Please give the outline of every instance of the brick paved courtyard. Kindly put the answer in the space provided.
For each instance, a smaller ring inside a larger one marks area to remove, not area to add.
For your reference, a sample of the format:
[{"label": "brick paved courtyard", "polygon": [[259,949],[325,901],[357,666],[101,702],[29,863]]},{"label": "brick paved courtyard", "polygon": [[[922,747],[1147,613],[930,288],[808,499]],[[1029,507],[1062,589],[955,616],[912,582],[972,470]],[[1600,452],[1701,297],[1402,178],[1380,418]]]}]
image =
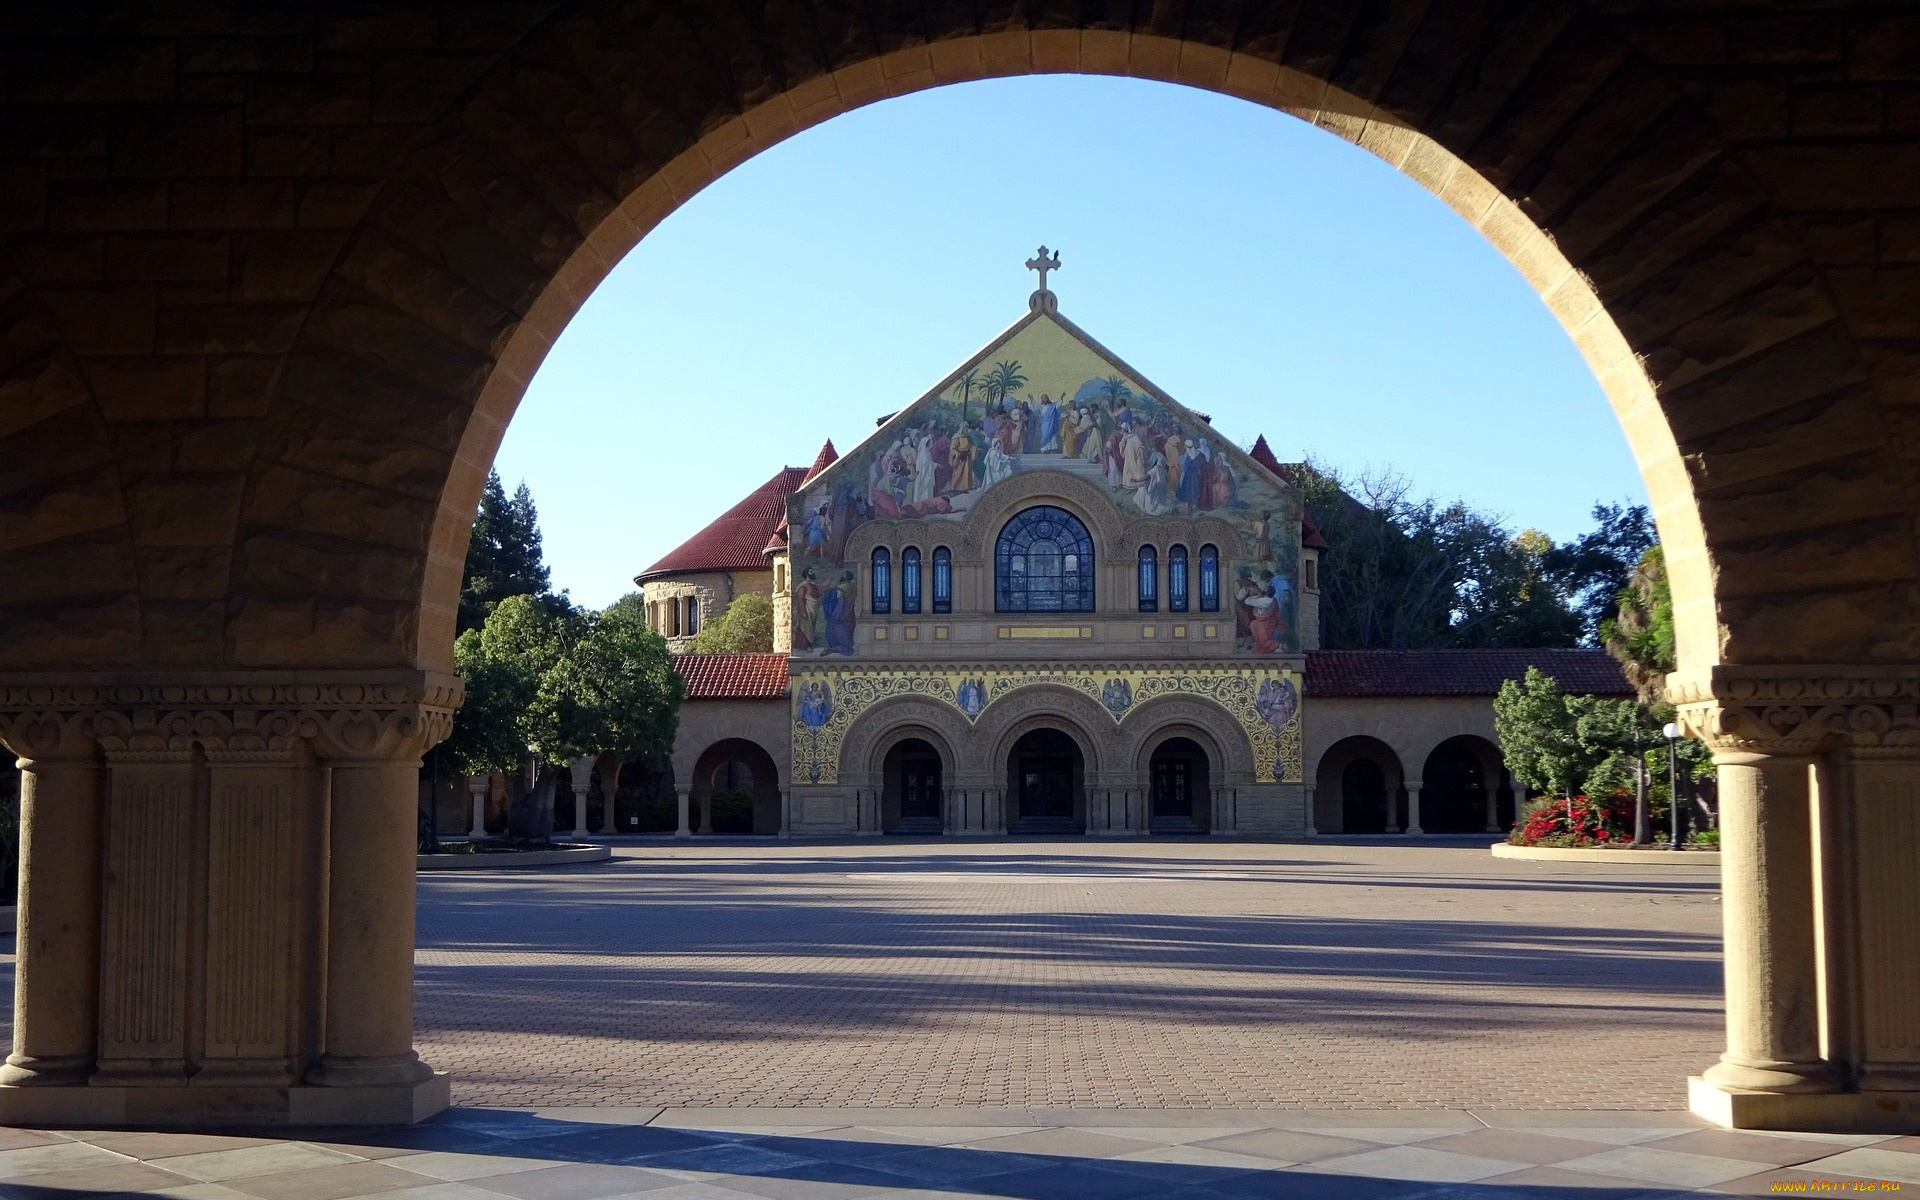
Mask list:
[{"label": "brick paved courtyard", "polygon": [[870,1107],[1680,1109],[1686,1076],[1711,1062],[1720,1045],[1718,874],[1710,867],[1647,869],[1495,861],[1479,846],[1076,841],[1053,842],[657,843],[623,848],[613,862],[566,869],[422,876],[417,1026],[422,1053],[455,1076],[456,1104]]}]

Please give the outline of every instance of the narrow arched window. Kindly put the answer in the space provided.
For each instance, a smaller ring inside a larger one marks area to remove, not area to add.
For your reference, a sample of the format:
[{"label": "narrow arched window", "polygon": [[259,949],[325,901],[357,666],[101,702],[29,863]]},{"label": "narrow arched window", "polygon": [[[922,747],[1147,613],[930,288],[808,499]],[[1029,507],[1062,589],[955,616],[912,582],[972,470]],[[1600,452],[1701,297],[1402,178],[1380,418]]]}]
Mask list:
[{"label": "narrow arched window", "polygon": [[1140,612],[1155,612],[1158,608],[1157,585],[1158,581],[1158,567],[1157,550],[1151,546],[1144,546],[1139,550],[1138,569],[1138,606]]},{"label": "narrow arched window", "polygon": [[871,612],[875,614],[888,614],[891,610],[891,583],[890,554],[887,548],[879,547],[873,551],[871,563]]},{"label": "narrow arched window", "polygon": [[933,553],[932,580],[932,612],[937,613],[950,613],[952,606],[952,571],[950,550],[946,547],[938,547]]},{"label": "narrow arched window", "polygon": [[1095,608],[1095,558],[1090,534],[1078,517],[1056,506],[1040,505],[1019,511],[1002,529],[995,546],[995,611],[1000,612],[1092,612]]},{"label": "narrow arched window", "polygon": [[677,637],[681,635],[681,609],[678,599],[669,600],[671,628],[670,636]]},{"label": "narrow arched window", "polygon": [[688,636],[696,635],[699,631],[699,609],[697,597],[689,596],[686,600],[686,616],[685,629]]},{"label": "narrow arched window", "polygon": [[1200,549],[1199,575],[1200,611],[1216,612],[1220,609],[1219,557],[1216,545],[1208,544]]},{"label": "narrow arched window", "polygon": [[1169,549],[1167,578],[1168,586],[1168,608],[1170,612],[1187,612],[1189,607],[1188,566],[1188,551],[1184,545],[1175,545]]},{"label": "narrow arched window", "polygon": [[909,547],[903,550],[901,557],[901,577],[900,584],[901,612],[905,614],[918,614],[921,610],[921,553],[917,547]]}]

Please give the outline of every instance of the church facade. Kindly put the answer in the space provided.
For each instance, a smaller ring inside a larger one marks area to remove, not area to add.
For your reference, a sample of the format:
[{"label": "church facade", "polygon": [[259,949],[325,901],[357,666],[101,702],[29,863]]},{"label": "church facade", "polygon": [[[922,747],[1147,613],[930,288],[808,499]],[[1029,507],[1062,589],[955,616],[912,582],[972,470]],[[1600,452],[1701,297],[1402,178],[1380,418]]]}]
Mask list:
[{"label": "church facade", "polygon": [[828,442],[810,469],[786,468],[639,577],[651,622],[677,651],[744,590],[769,594],[777,617],[774,654],[677,656],[689,684],[674,760],[683,836],[713,830],[709,798],[717,790],[750,792],[753,832],[800,836],[883,834],[1310,835],[1316,832],[1421,832],[1423,773],[1444,774],[1446,827],[1503,829],[1520,799],[1493,751],[1490,701],[1501,680],[1544,658],[1615,693],[1626,688],[1610,661],[1591,652],[1321,652],[1317,563],[1324,547],[1289,471],[1259,440],[1245,452],[1061,315],[1044,286],[1021,319],[843,456]]}]

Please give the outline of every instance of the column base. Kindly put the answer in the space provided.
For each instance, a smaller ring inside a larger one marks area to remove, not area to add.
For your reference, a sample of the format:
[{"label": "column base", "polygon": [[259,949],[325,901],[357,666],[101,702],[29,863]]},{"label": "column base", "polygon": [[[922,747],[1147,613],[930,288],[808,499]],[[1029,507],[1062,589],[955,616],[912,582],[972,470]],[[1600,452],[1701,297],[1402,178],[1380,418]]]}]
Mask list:
[{"label": "column base", "polygon": [[1692,1113],[1725,1128],[1798,1132],[1920,1134],[1920,1091],[1824,1092],[1783,1093],[1750,1091],[1726,1087],[1697,1076],[1689,1078],[1689,1108]]},{"label": "column base", "polygon": [[0,1069],[0,1086],[23,1087],[52,1087],[72,1085],[83,1085],[95,1069],[92,1056],[33,1057],[16,1054],[9,1057]]},{"label": "column base", "polygon": [[1830,1064],[1822,1062],[1793,1062],[1769,1060],[1741,1060],[1723,1056],[1721,1061],[1703,1072],[1703,1078],[1713,1085],[1733,1091],[1782,1094],[1793,1093],[1831,1094],[1842,1090],[1839,1077]]},{"label": "column base", "polygon": [[277,1087],[192,1086],[188,1087],[45,1086],[0,1086],[0,1125],[34,1128],[49,1127],[109,1128],[116,1127],[161,1128],[255,1126],[384,1126],[417,1124],[439,1114],[450,1106],[450,1076],[440,1073],[407,1084],[330,1087],[297,1086]]}]

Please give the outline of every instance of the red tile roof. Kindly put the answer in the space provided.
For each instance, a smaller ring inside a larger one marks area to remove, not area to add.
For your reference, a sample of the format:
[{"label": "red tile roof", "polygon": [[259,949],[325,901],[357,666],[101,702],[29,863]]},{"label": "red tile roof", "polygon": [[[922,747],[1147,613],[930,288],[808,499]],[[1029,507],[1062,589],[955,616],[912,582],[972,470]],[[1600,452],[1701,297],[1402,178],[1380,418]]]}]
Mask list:
[{"label": "red tile roof", "polygon": [[808,473],[807,469],[787,466],[737,504],[635,578],[641,584],[650,578],[671,573],[767,567],[763,553],[773,532],[785,521],[786,498],[794,492]]},{"label": "red tile roof", "polygon": [[719,699],[766,699],[786,696],[788,685],[788,660],[786,655],[775,653],[729,653],[725,654],[677,654],[672,656],[672,667],[688,684],[688,700]]},{"label": "red tile roof", "polygon": [[1306,693],[1309,697],[1494,696],[1504,680],[1522,678],[1530,665],[1555,678],[1564,693],[1627,696],[1635,692],[1615,660],[1604,651],[1585,649],[1463,649],[1455,650],[1323,650],[1306,652]]}]

